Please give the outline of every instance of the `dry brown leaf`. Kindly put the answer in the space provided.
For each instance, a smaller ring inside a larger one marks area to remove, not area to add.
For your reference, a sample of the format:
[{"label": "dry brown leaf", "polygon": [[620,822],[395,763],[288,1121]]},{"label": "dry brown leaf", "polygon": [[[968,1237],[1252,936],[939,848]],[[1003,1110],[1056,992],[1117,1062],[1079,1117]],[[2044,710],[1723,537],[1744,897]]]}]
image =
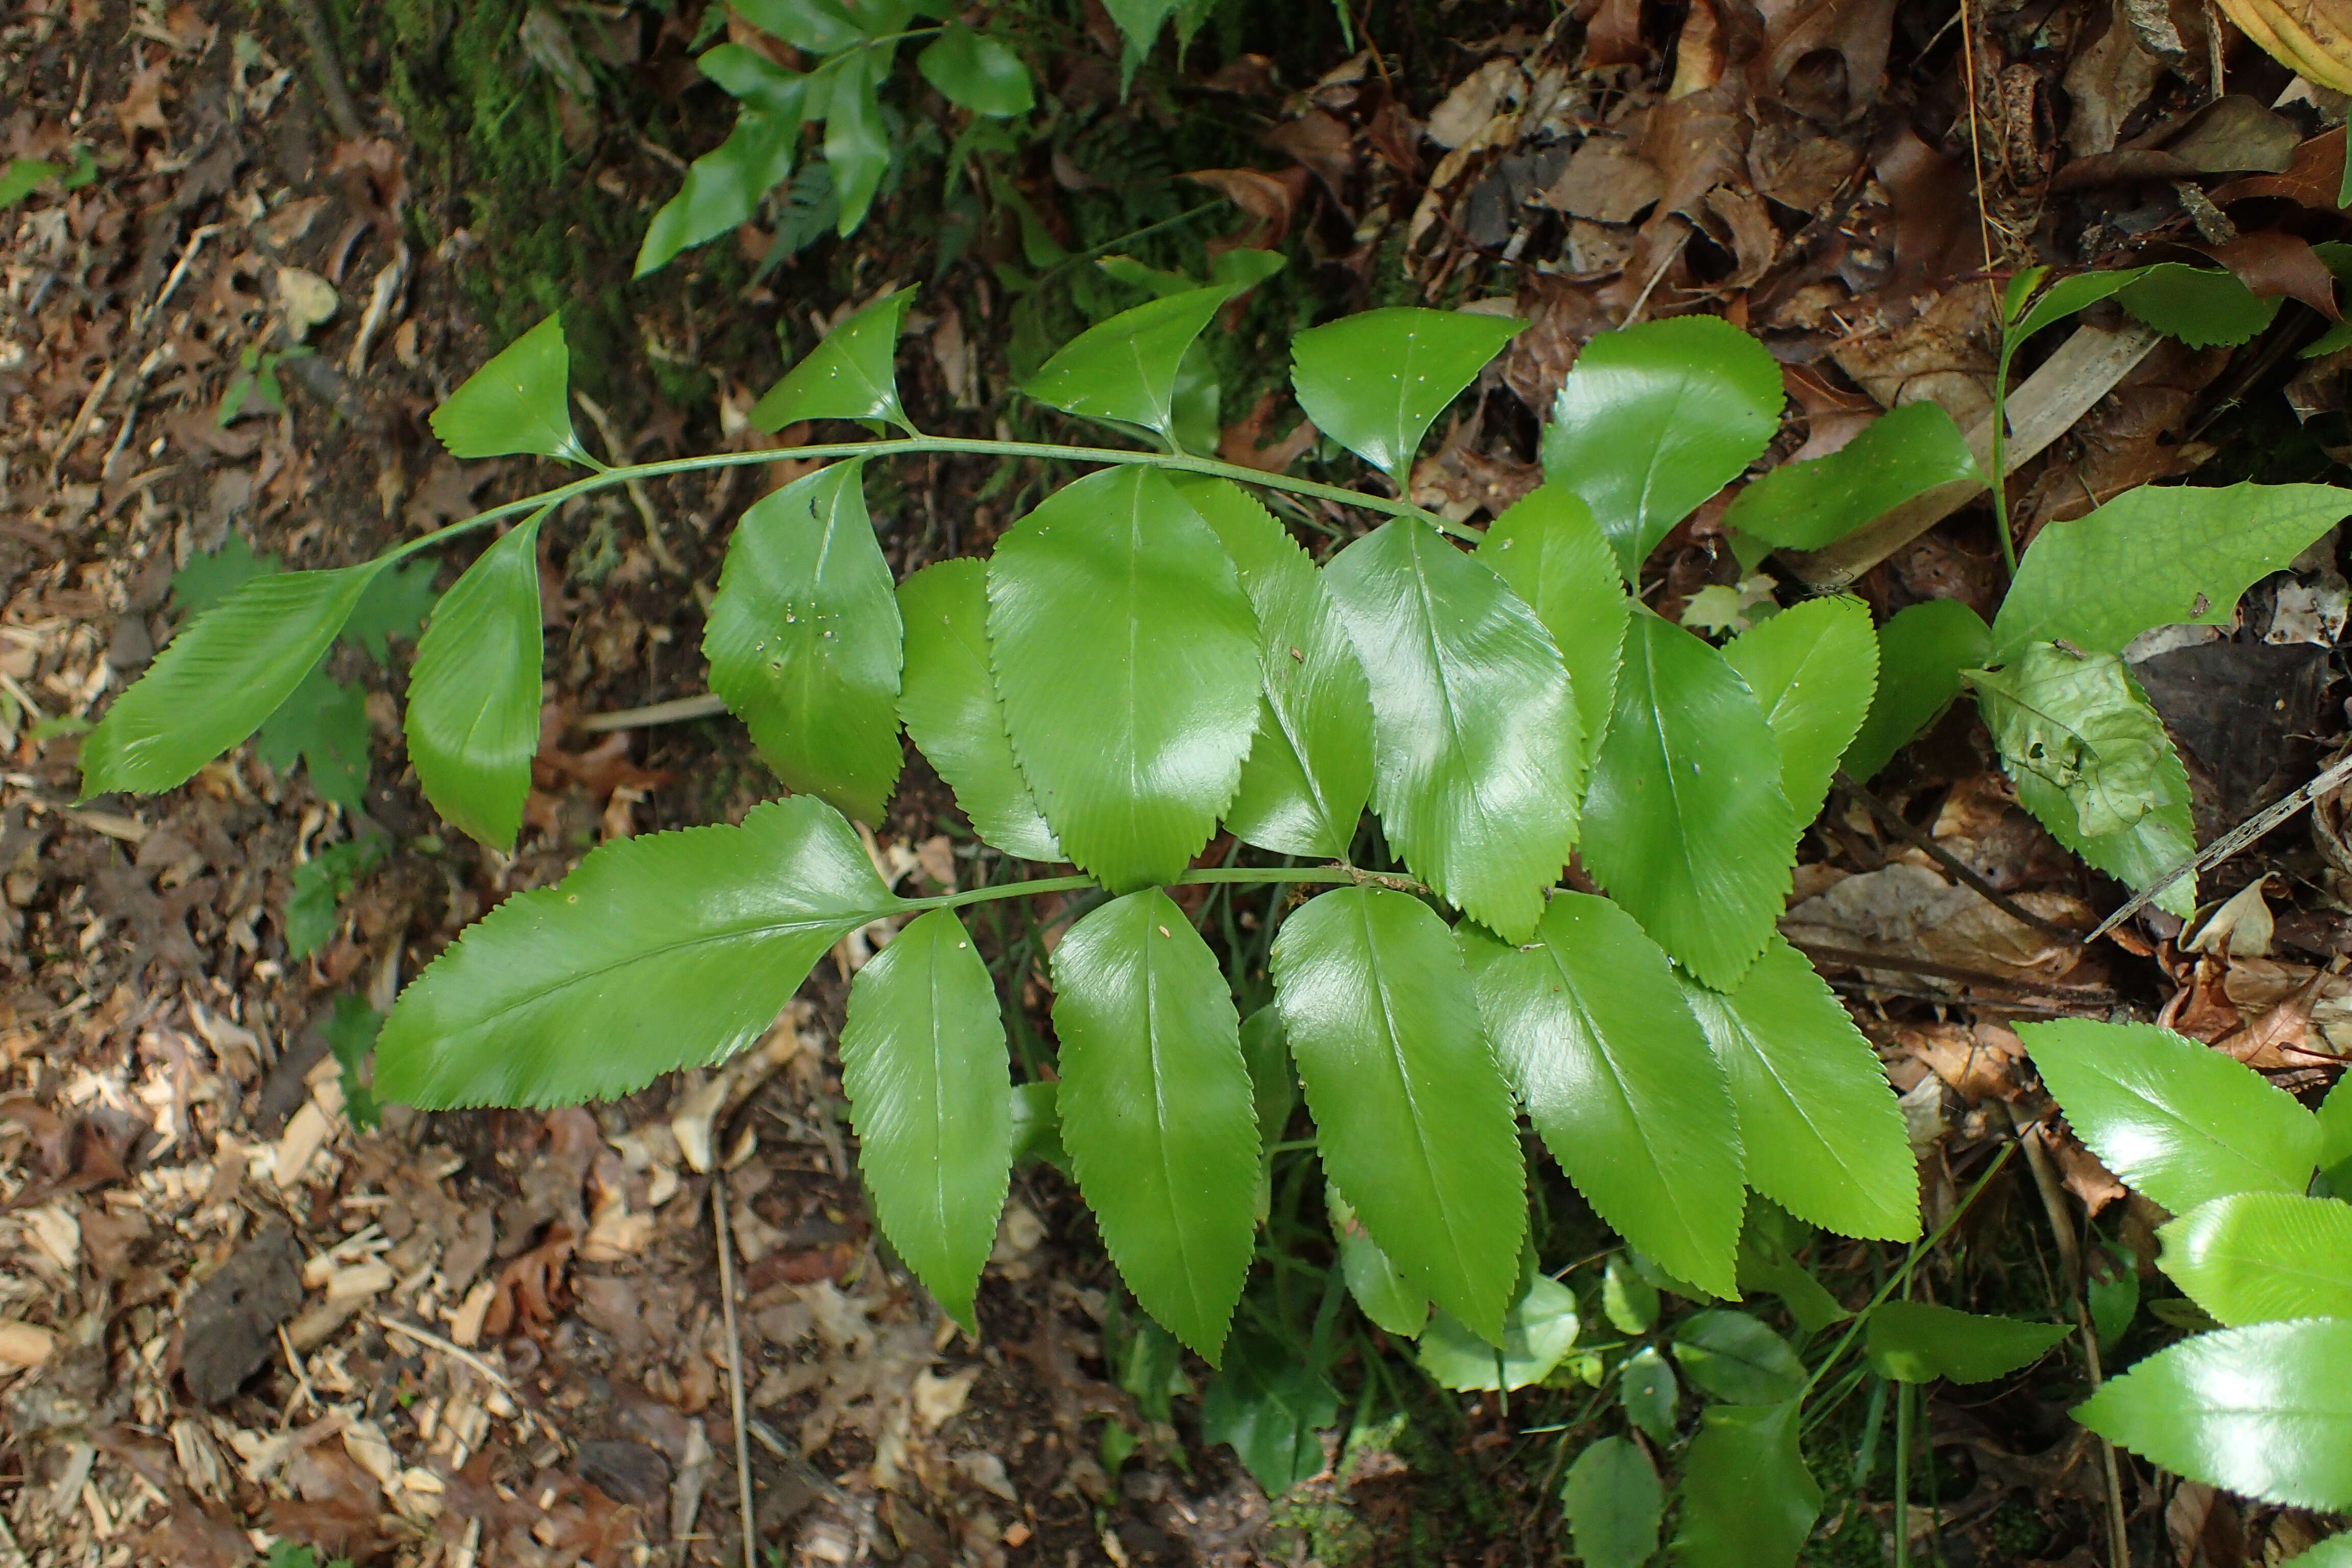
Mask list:
[{"label": "dry brown leaf", "polygon": [[135,138],[140,130],[149,130],[168,135],[170,125],[163,108],[163,100],[169,89],[169,63],[161,60],[135,73],[123,97],[113,110],[126,139]]},{"label": "dry brown leaf", "polygon": [[2352,4],[2345,0],[2219,0],[2223,11],[2258,47],[2312,82],[2337,92],[2352,92]]}]

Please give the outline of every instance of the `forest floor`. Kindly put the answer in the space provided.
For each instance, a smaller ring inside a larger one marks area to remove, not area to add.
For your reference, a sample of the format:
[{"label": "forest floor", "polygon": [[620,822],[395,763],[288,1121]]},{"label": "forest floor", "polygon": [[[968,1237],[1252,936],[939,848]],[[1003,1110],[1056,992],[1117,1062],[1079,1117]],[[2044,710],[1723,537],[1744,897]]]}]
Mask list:
[{"label": "forest floor", "polygon": [[[1792,410],[1774,460],[1830,451],[1884,407],[1930,395],[1968,428],[1990,407],[1990,275],[2203,248],[2288,307],[2242,349],[2140,345],[2086,370],[2053,353],[2042,395],[2073,406],[2009,481],[2025,531],[2159,478],[2336,479],[2352,384],[2341,358],[2295,359],[2336,306],[2308,243],[2339,237],[2340,121],[2189,3],[2157,35],[2139,6],[2053,0],[1966,20],[1933,5],[1370,6],[1378,49],[1294,28],[1279,58],[1204,45],[1120,98],[1113,39],[1082,26],[1048,69],[1052,132],[1016,155],[950,258],[917,158],[869,231],[752,273],[775,234],[751,231],[628,285],[635,232],[725,121],[688,63],[698,5],[569,7],[567,49],[603,84],[583,100],[506,20],[485,45],[466,6],[330,11],[331,49],[284,9],[203,1],[19,0],[1,21],[0,155],[69,169],[0,215],[0,1563],[247,1563],[278,1538],[409,1568],[741,1562],[747,1514],[765,1562],[1018,1564],[1556,1563],[1568,1557],[1554,1488],[1582,1391],[1365,1399],[1322,1476],[1275,1501],[1200,1427],[1192,1366],[1136,1325],[1075,1195],[1050,1167],[1020,1171],[968,1340],[890,1263],[866,1218],[834,1044],[864,935],[844,944],[755,1050],[617,1102],[551,1112],[373,1113],[343,1065],[402,984],[466,923],[614,837],[739,816],[775,786],[731,722],[663,712],[704,692],[699,622],[737,510],[803,470],[789,459],[576,503],[543,544],[549,690],[523,843],[510,858],[444,838],[403,757],[394,700],[436,568],[406,577],[330,661],[280,739],[235,752],[168,796],[78,801],[78,737],[244,554],[340,565],[535,485],[531,463],[442,456],[425,416],[510,333],[569,301],[588,426],[614,458],[772,443],[745,423],[750,401],[833,320],[898,282],[924,282],[900,372],[928,429],[996,429],[1013,375],[1085,317],[1013,298],[1003,278],[1157,228],[1180,259],[1214,234],[1288,250],[1298,281],[1271,307],[1303,320],[1366,303],[1510,297],[1530,323],[1412,476],[1415,499],[1456,519],[1496,511],[1537,483],[1535,428],[1583,342],[1640,315],[1719,312],[1761,335],[1783,363]],[[1900,1091],[1938,1219],[2042,1099],[2008,1022],[2129,1008],[2309,1089],[2352,1043],[2352,857],[2336,802],[2269,837],[2210,879],[2235,937],[2196,942],[2152,914],[2091,949],[2069,939],[2117,900],[2020,811],[1971,717],[1954,717],[1815,826],[1786,931],[1832,972]],[[2137,1476],[2116,1500],[2059,1384],[1931,1402],[1944,1500],[1907,1511],[1850,1447],[1808,1561],[1878,1563],[1896,1531],[1931,1530],[1945,1564],[2105,1562],[2100,1520],[2119,1500],[2150,1561],[2262,1563],[2316,1534],[2311,1520]],[[2299,785],[2344,744],[2342,540],[2335,536],[2251,595],[2240,624],[2137,648],[2135,665],[2189,760],[2203,838]],[[2099,1279],[2147,1274],[2149,1220],[2081,1147],[2059,1141],[2044,1179],[2004,1170],[1950,1237],[1948,1271],[1990,1267],[2037,1304],[2095,1215]],[[898,571],[986,545],[1021,498],[939,461],[875,503]],[[1880,613],[1947,596],[1991,611],[1999,559],[1980,505],[1868,563],[1854,586]],[[1683,526],[1653,606],[1730,618],[1797,578],[1733,561],[1717,502]],[[953,887],[971,857],[947,792],[913,772],[870,848],[906,891]],[[1228,458],[1281,469],[1308,451],[1274,354],[1223,369]],[[489,71],[531,149],[494,168],[453,103]],[[1870,1289],[1875,1249],[1824,1240],[1808,1261],[1833,1294]],[[1592,1227],[1558,1182],[1562,1263]],[[2000,909],[1949,878],[1957,859],[2013,902]]]}]

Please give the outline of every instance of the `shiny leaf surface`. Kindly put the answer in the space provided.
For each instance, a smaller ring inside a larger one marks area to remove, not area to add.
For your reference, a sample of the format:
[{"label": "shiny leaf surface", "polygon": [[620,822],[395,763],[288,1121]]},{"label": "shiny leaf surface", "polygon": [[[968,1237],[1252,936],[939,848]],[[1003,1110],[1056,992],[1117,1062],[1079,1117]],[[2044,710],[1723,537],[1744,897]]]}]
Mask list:
[{"label": "shiny leaf surface", "polygon": [[1765,713],[1780,754],[1781,784],[1801,829],[1819,816],[1839,762],[1868,715],[1877,681],[1878,642],[1866,607],[1857,599],[1824,597],[1804,602],[1760,623],[1723,647],[1724,658],[1745,680]]},{"label": "shiny leaf surface", "polygon": [[1733,1261],[1745,1195],[1738,1131],[1724,1074],[1685,1001],[1669,961],[1630,916],[1605,899],[1562,891],[1552,898],[1529,943],[1513,949],[1465,926],[1460,933],[1488,1037],[1548,1149],[1601,1216],[1633,1245],[1717,1295],[1735,1294]]},{"label": "shiny leaf surface", "polygon": [[1536,1275],[1505,1314],[1501,1351],[1471,1332],[1449,1314],[1441,1311],[1433,1318],[1419,1342],[1418,1359],[1422,1369],[1442,1386],[1457,1391],[1512,1390],[1536,1384],[1550,1374],[1574,1346],[1580,1328],[1573,1292],[1547,1276]]},{"label": "shiny leaf surface", "polygon": [[373,562],[331,571],[274,574],[252,578],[229,597],[184,626],[140,679],[115,700],[79,749],[83,798],[120,789],[150,795],[175,787],[216,756],[251,737],[289,699],[324,656],[382,564]]},{"label": "shiny leaf surface", "polygon": [[1033,109],[1035,100],[1029,71],[1016,52],[1001,41],[954,22],[918,57],[918,67],[924,79],[951,101],[978,113],[998,117],[1018,116]]},{"label": "shiny leaf surface", "polygon": [[1569,1469],[1560,1493],[1576,1554],[1588,1568],[1638,1568],[1656,1553],[1664,1506],[1664,1492],[1651,1460],[1638,1445],[1624,1437],[1608,1436],[1588,1443]]},{"label": "shiny leaf surface", "polygon": [[1348,1205],[1335,1185],[1327,1184],[1327,1208],[1339,1248],[1343,1275],[1350,1294],[1368,1320],[1387,1332],[1409,1339],[1420,1337],[1429,1321],[1430,1305],[1425,1296],[1409,1282],[1361,1225],[1351,1205]]},{"label": "shiny leaf surface", "polygon": [[1823,457],[1782,464],[1741,489],[1724,515],[1724,524],[1776,547],[1804,551],[1820,549],[1927,490],[1952,482],[1982,479],[1969,447],[1949,415],[1936,403],[1924,400],[1900,405],[1871,423],[1840,449]]},{"label": "shiny leaf surface", "polygon": [[1601,334],[1585,346],[1563,385],[1540,446],[1547,479],[1579,493],[1589,503],[1626,580],[1633,581],[1649,552],[1672,528],[1760,457],[1777,427],[1785,395],[1779,366],[1757,340],[1717,318],[1688,315]]},{"label": "shiny leaf surface", "polygon": [[411,671],[404,723],[408,753],[429,801],[452,825],[501,853],[512,851],[531,783],[530,763],[540,743],[543,641],[537,545],[541,513],[511,530],[486,551],[440,601],[423,637]]},{"label": "shiny leaf surface", "polygon": [[928,565],[899,585],[898,595],[905,638],[898,710],[908,733],[946,783],[983,841],[1009,854],[1034,861],[1057,862],[1064,857],[1013,757],[1003,704],[990,664],[986,563],[971,558],[957,558]]},{"label": "shiny leaf surface", "polygon": [[1891,762],[1895,753],[1945,709],[1962,689],[1961,671],[1985,665],[1991,658],[1991,631],[1969,606],[1957,600],[1930,600],[1904,608],[1879,628],[1878,675],[1867,718],[1843,756],[1842,766],[1855,779],[1865,783]]},{"label": "shiny leaf surface", "polygon": [[1608,726],[1612,709],[1629,602],[1609,547],[1582,497],[1558,484],[1546,484],[1519,500],[1491,525],[1475,555],[1534,610],[1561,652],[1580,715],[1585,763],[1590,763]]},{"label": "shiny leaf surface", "polygon": [[595,467],[579,443],[569,412],[568,354],[560,315],[551,315],[515,341],[461,384],[430,416],[430,428],[452,455],[463,459],[513,455],[539,455]]},{"label": "shiny leaf surface", "polygon": [[1555,881],[1576,842],[1581,759],[1579,718],[1559,653],[1534,613],[1493,574],[1416,519],[1395,519],[1339,552],[1323,574],[1368,678],[1375,721],[1374,802],[1390,839],[1415,873],[1451,902],[1511,941],[1525,940],[1543,910],[1543,889]]},{"label": "shiny leaf surface", "polygon": [[1404,476],[1429,426],[1525,322],[1494,315],[1391,306],[1365,311],[1299,332],[1293,340],[1293,385],[1299,405],[1318,428],[1391,476]]},{"label": "shiny leaf surface", "polygon": [[2197,1335],[2139,1362],[2073,1413],[2086,1426],[2177,1475],[2268,1502],[2330,1510],[2352,1509],[2352,1319],[2335,1318],[2259,1324]]},{"label": "shiny leaf surface", "polygon": [[1628,626],[1612,721],[1600,748],[1587,797],[1584,861],[1596,878],[1667,952],[1709,984],[1736,986],[1765,942],[1789,893],[1798,824],[1780,781],[1780,763],[1772,731],[1754,695],[1721,654],[1688,632],[1643,611]]},{"label": "shiny leaf surface", "polygon": [[2160,1227],[2158,1268],[2206,1312],[2227,1326],[2306,1317],[2352,1318],[2352,1203],[2273,1192],[2242,1192],[2210,1200]]},{"label": "shiny leaf surface", "polygon": [[1785,1341],[1761,1321],[1745,1312],[1711,1309],[1692,1315],[1675,1326],[1674,1354],[1685,1376],[1695,1385],[1722,1400],[1738,1405],[1768,1405],[1795,1398],[1806,1383],[1806,1369]]},{"label": "shiny leaf surface", "polygon": [[772,433],[799,421],[824,418],[883,420],[912,433],[896,386],[895,350],[914,289],[901,289],[882,297],[843,321],[753,405],[749,417],[753,427]]},{"label": "shiny leaf surface", "polygon": [[1143,1309],[1213,1364],[1217,1363],[1253,1252],[1255,1185],[1259,1146],[1251,1079],[1238,1043],[1239,1021],[1220,964],[1181,910],[1156,888],[1129,895],[1093,911],[1072,927],[1053,953],[1054,1019],[1060,1044],[1057,1102],[1063,1142],[1108,1252]]},{"label": "shiny leaf surface", "polygon": [[402,993],[378,1041],[375,1088],[380,1100],[427,1108],[574,1103],[630,1094],[667,1070],[720,1062],[768,1031],[817,958],[849,931],[903,907],[882,885],[858,837],[834,810],[810,796],[756,805],[738,826],[712,826],[605,842],[559,884],[514,894],[470,928]]},{"label": "shiny leaf surface", "polygon": [[1680,1512],[1673,1550],[1676,1563],[1694,1568],[1790,1568],[1820,1510],[1822,1494],[1800,1453],[1801,1403],[1795,1400],[1766,1407],[1721,1405],[1709,1409],[1684,1459]]},{"label": "shiny leaf surface", "polygon": [[935,909],[910,922],[856,975],[840,1038],[844,1087],[859,1142],[858,1161],[881,1227],[892,1245],[952,1319],[974,1332],[973,1301],[980,1275],[994,1242],[1013,1151],[1006,1040],[992,978],[954,911]]},{"label": "shiny leaf surface", "polygon": [[746,724],[767,763],[791,790],[817,795],[847,815],[877,825],[904,759],[897,731],[903,636],[890,568],[881,552],[861,489],[862,462],[829,465],[761,499],[744,512],[732,536],[702,641],[714,689]]},{"label": "shiny leaf surface", "polygon": [[2084,1019],[2060,1019],[2016,1026],[2038,1071],[2077,1135],[2116,1175],[2178,1215],[2231,1193],[2264,1191],[2300,1194],[2310,1180],[2319,1150],[2318,1122],[2296,1100],[2241,1063],[2168,1030],[2144,1024],[2104,1024]]},{"label": "shiny leaf surface", "polygon": [[1277,1000],[1330,1177],[1356,1201],[1365,1227],[1414,1285],[1492,1344],[1501,1338],[1504,1308],[1516,1292],[1525,1215],[1524,1180],[1510,1092],[1478,1027],[1475,999],[1450,931],[1423,902],[1399,892],[1348,887],[1314,899],[1286,920],[1272,952]]},{"label": "shiny leaf surface", "polygon": [[1213,530],[1234,563],[1258,624],[1261,696],[1256,733],[1224,820],[1227,829],[1246,842],[1278,852],[1332,859],[1347,856],[1372,784],[1373,714],[1362,666],[1311,559],[1262,505],[1229,481],[1187,477],[1172,482]]},{"label": "shiny leaf surface", "polygon": [[793,76],[789,103],[771,108],[744,105],[727,141],[689,165],[679,189],[650,219],[635,263],[634,275],[641,278],[660,268],[681,252],[730,233],[752,218],[768,191],[792,175],[801,132],[799,78]]},{"label": "shiny leaf surface", "polygon": [[1027,396],[1081,417],[1149,429],[1166,436],[1173,425],[1173,392],[1184,353],[1236,289],[1213,285],[1149,301],[1098,323],[1056,352],[1021,389]]},{"label": "shiny leaf surface", "polygon": [[1117,891],[1174,879],[1205,842],[1234,795],[1258,717],[1258,630],[1233,564],[1212,531],[1161,476],[1139,467],[1089,475],[1050,496],[1002,539],[990,567],[990,643],[1014,753],[1066,856]]},{"label": "shiny leaf surface", "polygon": [[1801,953],[1776,934],[1735,993],[1726,994],[1696,984],[1685,984],[1685,995],[1727,1072],[1739,1122],[1748,1184],[1795,1215],[1848,1236],[1905,1241],[1919,1234],[1916,1175],[1903,1116],[1874,1052],[1833,994]]}]

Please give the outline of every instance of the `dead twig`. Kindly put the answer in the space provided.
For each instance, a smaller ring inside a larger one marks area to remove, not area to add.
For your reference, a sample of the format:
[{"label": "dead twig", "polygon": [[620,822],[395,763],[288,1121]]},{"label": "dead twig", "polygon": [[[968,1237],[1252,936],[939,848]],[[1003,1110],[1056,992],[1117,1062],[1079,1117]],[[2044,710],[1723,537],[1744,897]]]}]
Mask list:
[{"label": "dead twig", "polygon": [[[644,522],[649,552],[666,572],[681,574],[683,568],[667,545],[658,516],[642,481],[633,479],[625,481],[625,489]],[[629,449],[623,444],[605,409],[584,391],[575,390],[572,395],[594,423],[613,462],[627,463]]]},{"label": "dead twig", "polygon": [[2085,942],[2095,941],[2124,923],[2185,875],[2202,875],[2284,822],[2319,797],[2352,779],[2352,754],[2348,754],[2289,795],[2260,812],[2195,855],[2177,863],[2147,887],[2139,890],[2094,929]]},{"label": "dead twig", "polygon": [[328,25],[317,0],[283,0],[284,7],[303,39],[314,79],[330,119],[342,141],[356,141],[365,134],[365,128],[345,80]]},{"label": "dead twig", "polygon": [[514,1385],[501,1373],[477,1354],[439,1335],[388,1317],[372,1314],[373,1319],[380,1327],[450,1355],[507,1394],[515,1394]]},{"label": "dead twig", "polygon": [[744,1568],[758,1568],[757,1536],[751,1465],[748,1424],[740,1336],[736,1313],[731,1236],[728,1219],[725,1193],[728,1176],[722,1164],[713,1174],[711,1188],[724,1329]]},{"label": "dead twig", "polygon": [[724,700],[715,693],[703,693],[637,708],[587,716],[575,721],[572,727],[583,731],[599,732],[682,721],[715,716],[727,711]]},{"label": "dead twig", "polygon": [[2083,940],[2080,933],[2028,910],[1995,889],[1989,881],[1911,823],[1897,811],[1840,769],[1834,776],[1841,785],[1867,806],[1877,819],[1907,843],[1929,856],[1943,869],[2011,918],[2074,943]]}]

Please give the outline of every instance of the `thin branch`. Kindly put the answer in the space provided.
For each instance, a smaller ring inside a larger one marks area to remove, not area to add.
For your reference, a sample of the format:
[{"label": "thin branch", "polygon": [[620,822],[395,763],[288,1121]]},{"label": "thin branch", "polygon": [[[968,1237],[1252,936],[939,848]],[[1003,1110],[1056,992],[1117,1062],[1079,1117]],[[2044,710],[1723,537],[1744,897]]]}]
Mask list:
[{"label": "thin branch", "polygon": [[1899,812],[1840,769],[1834,776],[1840,784],[1866,805],[1878,820],[1913,847],[1931,857],[1939,867],[2011,918],[2074,943],[2083,940],[2081,933],[2028,910],[1994,888],[1983,877],[1905,818]]},{"label": "thin branch", "polygon": [[592,715],[576,720],[571,727],[583,731],[601,732],[684,721],[716,716],[727,711],[724,700],[717,694],[707,692],[636,708]]},{"label": "thin branch", "polygon": [[[625,479],[625,489],[644,524],[649,552],[658,565],[674,575],[684,570],[667,544],[659,517],[641,479]],[[609,452],[616,460],[628,455],[606,410],[585,391],[573,389],[572,397],[590,416]]]},{"label": "thin branch", "polygon": [[1432,514],[1410,501],[1183,454],[961,437],[920,436],[897,438],[705,454],[604,468],[553,489],[500,504],[398,545],[380,559],[397,560],[495,521],[555,504],[610,486],[696,471],[823,458],[867,458],[943,453],[1111,465],[1139,465],[1224,479],[1235,483],[1311,497],[1394,516],[1412,516],[1469,543],[1483,540],[1483,531]]},{"label": "thin branch", "polygon": [[2318,797],[2352,780],[2352,754],[2348,754],[2291,794],[2260,812],[2195,855],[2174,865],[2101,922],[2085,941],[2095,941],[2129,919],[2184,876],[2203,874],[2290,818]]},{"label": "thin branch", "polygon": [[728,1219],[725,1193],[728,1179],[722,1154],[711,1183],[712,1209],[717,1247],[734,1447],[744,1568],[758,1568],[758,1542],[749,1446],[747,1410],[731,1256],[732,1239]]}]

